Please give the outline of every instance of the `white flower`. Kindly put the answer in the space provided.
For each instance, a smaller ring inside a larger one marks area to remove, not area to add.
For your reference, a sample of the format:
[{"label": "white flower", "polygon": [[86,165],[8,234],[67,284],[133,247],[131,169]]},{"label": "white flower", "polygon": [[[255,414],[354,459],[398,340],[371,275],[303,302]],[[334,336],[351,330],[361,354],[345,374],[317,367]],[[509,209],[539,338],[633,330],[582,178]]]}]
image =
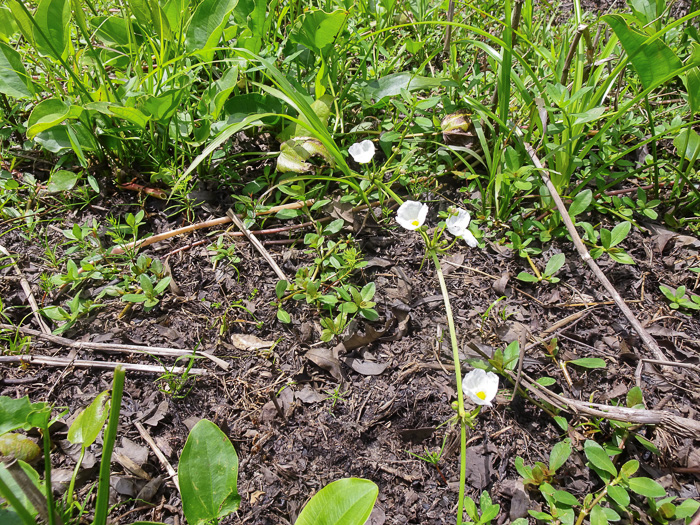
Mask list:
[{"label": "white flower", "polygon": [[486,372],[481,369],[474,369],[465,376],[462,382],[462,388],[465,396],[469,397],[472,401],[478,405],[492,406],[491,402],[494,398],[498,390],[499,378],[494,372]]},{"label": "white flower", "polygon": [[451,214],[446,221],[446,225],[449,232],[456,237],[462,237],[470,247],[476,247],[479,243],[469,230],[468,227],[470,220],[470,216],[469,212],[460,208],[454,210],[457,214]]},{"label": "white flower", "polygon": [[375,146],[371,140],[364,140],[364,141],[352,144],[348,150],[348,152],[357,163],[362,164],[369,163],[372,159],[375,153]]},{"label": "white flower", "polygon": [[416,230],[423,224],[427,216],[428,210],[428,206],[417,201],[406,200],[399,208],[397,212],[397,222],[403,227],[409,230]]}]

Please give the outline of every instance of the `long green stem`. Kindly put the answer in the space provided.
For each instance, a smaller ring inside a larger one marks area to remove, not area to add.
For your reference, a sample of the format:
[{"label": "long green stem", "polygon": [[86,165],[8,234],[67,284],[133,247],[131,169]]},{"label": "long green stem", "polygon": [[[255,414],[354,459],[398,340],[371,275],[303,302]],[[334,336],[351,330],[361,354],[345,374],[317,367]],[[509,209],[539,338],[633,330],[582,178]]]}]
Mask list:
[{"label": "long green stem", "polygon": [[51,476],[51,459],[50,455],[51,449],[51,445],[48,424],[42,431],[44,455],[45,477],[45,485],[46,489],[45,493],[47,505],[47,509],[49,525],[55,525],[54,503]]},{"label": "long green stem", "polygon": [[439,260],[436,253],[434,251],[430,254],[435,265],[444,301],[453,355],[458,401],[458,418],[460,426],[460,474],[459,495],[456,525],[462,525],[464,499],[466,476],[466,415],[464,407],[464,398],[462,388],[461,365],[459,357],[459,349],[454,322],[450,301],[446,284]]},{"label": "long green stem", "polygon": [[95,513],[93,525],[106,525],[109,501],[110,479],[111,460],[117,433],[118,422],[125,379],[125,370],[119,365],[114,371],[114,375],[112,389],[112,395],[109,418],[104,434],[102,457],[100,465],[99,480]]}]

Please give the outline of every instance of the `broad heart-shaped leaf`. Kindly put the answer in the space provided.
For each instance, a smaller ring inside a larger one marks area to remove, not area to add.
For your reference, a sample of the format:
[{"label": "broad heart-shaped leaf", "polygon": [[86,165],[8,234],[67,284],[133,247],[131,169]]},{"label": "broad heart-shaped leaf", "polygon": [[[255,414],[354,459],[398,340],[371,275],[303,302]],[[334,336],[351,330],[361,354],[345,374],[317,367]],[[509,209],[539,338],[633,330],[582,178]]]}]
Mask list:
[{"label": "broad heart-shaped leaf", "polygon": [[700,136],[693,130],[685,129],[679,133],[674,140],[673,143],[677,150],[679,155],[682,156],[691,161],[697,159],[700,155]]},{"label": "broad heart-shaped leaf", "polygon": [[336,10],[331,13],[327,13],[321,10],[314,10],[303,14],[295,21],[289,38],[292,42],[301,44],[318,54],[326,55],[328,49],[332,46],[338,35],[342,30],[348,17],[348,12],[343,10]]},{"label": "broad heart-shaped leaf", "polygon": [[[210,49],[217,45],[222,34],[224,25],[228,19],[229,15],[236,5],[239,0],[204,0],[196,9],[191,19],[187,28],[185,44],[188,51],[191,52],[202,51]],[[212,60],[213,52],[209,52],[202,55],[204,61]]]},{"label": "broad heart-shaped leaf", "polygon": [[28,428],[27,426],[33,413],[40,412],[46,410],[51,411],[46,403],[30,403],[27,396],[18,399],[14,399],[7,396],[0,396],[0,435],[19,428]]},{"label": "broad heart-shaped leaf", "polygon": [[12,48],[4,43],[0,43],[0,92],[14,98],[27,98],[33,96],[34,90],[30,78],[27,74],[22,62],[21,55]]},{"label": "broad heart-shaped leaf", "polygon": [[90,405],[81,411],[71,425],[69,429],[67,437],[70,442],[74,444],[78,444],[84,447],[88,447],[93,444],[103,427],[108,417],[110,408],[109,391],[104,391],[97,396]]},{"label": "broad heart-shaped leaf", "polygon": [[34,16],[36,27],[34,27],[34,38],[36,42],[38,50],[45,55],[51,56],[56,59],[60,59],[63,55],[67,48],[70,40],[70,0],[41,0]]},{"label": "broad heart-shaped leaf", "polygon": [[658,37],[652,40],[648,35],[630,27],[622,15],[606,15],[601,18],[608,23],[613,29],[625,50],[645,89],[650,87],[660,80],[682,67],[681,62],[672,50]]},{"label": "broad heart-shaped leaf", "polygon": [[378,494],[378,487],[371,481],[358,478],[346,478],[332,482],[318,492],[304,508],[294,525],[363,525],[370,515]]},{"label": "broad heart-shaped leaf", "polygon": [[207,420],[201,420],[191,430],[179,461],[178,474],[183,503],[183,512],[190,525],[195,525],[224,517],[233,512],[239,507],[240,499],[237,490],[238,460],[234,447],[224,433],[213,423]]},{"label": "broad heart-shaped leaf", "polygon": [[60,192],[67,191],[73,188],[80,177],[80,175],[70,171],[64,170],[58,170],[52,174],[47,185],[47,190],[50,192]]},{"label": "broad heart-shaped leaf", "polygon": [[418,76],[412,73],[406,72],[401,72],[388,75],[370,83],[365,89],[371,97],[378,101],[385,97],[395,96],[401,93],[402,88],[411,91],[429,89],[437,86],[441,84],[443,80],[433,78]]},{"label": "broad heart-shaped leaf", "polygon": [[43,131],[47,130],[59,124],[65,120],[78,118],[82,112],[81,106],[70,105],[57,98],[52,98],[40,102],[33,110],[28,120],[27,138],[31,139]]}]

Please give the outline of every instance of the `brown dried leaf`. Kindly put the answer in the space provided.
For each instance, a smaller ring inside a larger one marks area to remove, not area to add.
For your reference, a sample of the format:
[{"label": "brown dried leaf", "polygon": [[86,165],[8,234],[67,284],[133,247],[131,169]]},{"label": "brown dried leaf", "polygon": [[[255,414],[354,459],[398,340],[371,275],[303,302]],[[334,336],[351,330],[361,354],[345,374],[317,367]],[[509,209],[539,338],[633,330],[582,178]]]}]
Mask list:
[{"label": "brown dried leaf", "polygon": [[338,382],[343,380],[340,364],[338,357],[338,347],[337,345],[334,349],[322,348],[311,348],[306,354],[306,358],[308,359],[321,368],[329,372]]},{"label": "brown dried leaf", "polygon": [[264,341],[254,335],[248,334],[238,334],[232,333],[231,338],[232,342],[235,347],[240,350],[253,350],[266,349],[270,348],[274,345],[274,341]]}]

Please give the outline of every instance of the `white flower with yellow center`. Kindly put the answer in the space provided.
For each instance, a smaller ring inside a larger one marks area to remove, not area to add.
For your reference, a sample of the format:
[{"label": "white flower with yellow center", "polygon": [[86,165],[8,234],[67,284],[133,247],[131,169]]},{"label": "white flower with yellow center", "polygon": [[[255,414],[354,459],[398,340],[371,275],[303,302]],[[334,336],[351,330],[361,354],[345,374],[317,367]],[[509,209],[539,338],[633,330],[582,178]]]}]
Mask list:
[{"label": "white flower with yellow center", "polygon": [[371,140],[365,140],[358,143],[354,143],[348,150],[349,153],[352,157],[357,163],[362,164],[369,163],[374,156],[375,152],[375,146]]},{"label": "white flower with yellow center", "polygon": [[499,379],[497,374],[491,372],[487,372],[481,369],[474,369],[465,376],[462,382],[462,388],[465,396],[469,397],[472,401],[478,405],[492,406],[491,402],[495,397],[498,390]]},{"label": "white flower with yellow center", "polygon": [[470,215],[468,211],[460,208],[453,209],[452,214],[446,219],[446,225],[449,232],[456,237],[460,237],[464,239],[470,247],[475,247],[479,244],[474,235],[469,231],[468,227],[470,220]]},{"label": "white flower with yellow center", "polygon": [[398,208],[396,220],[401,226],[409,230],[415,230],[422,226],[427,216],[428,210],[428,206],[420,202],[416,201],[407,200]]}]

